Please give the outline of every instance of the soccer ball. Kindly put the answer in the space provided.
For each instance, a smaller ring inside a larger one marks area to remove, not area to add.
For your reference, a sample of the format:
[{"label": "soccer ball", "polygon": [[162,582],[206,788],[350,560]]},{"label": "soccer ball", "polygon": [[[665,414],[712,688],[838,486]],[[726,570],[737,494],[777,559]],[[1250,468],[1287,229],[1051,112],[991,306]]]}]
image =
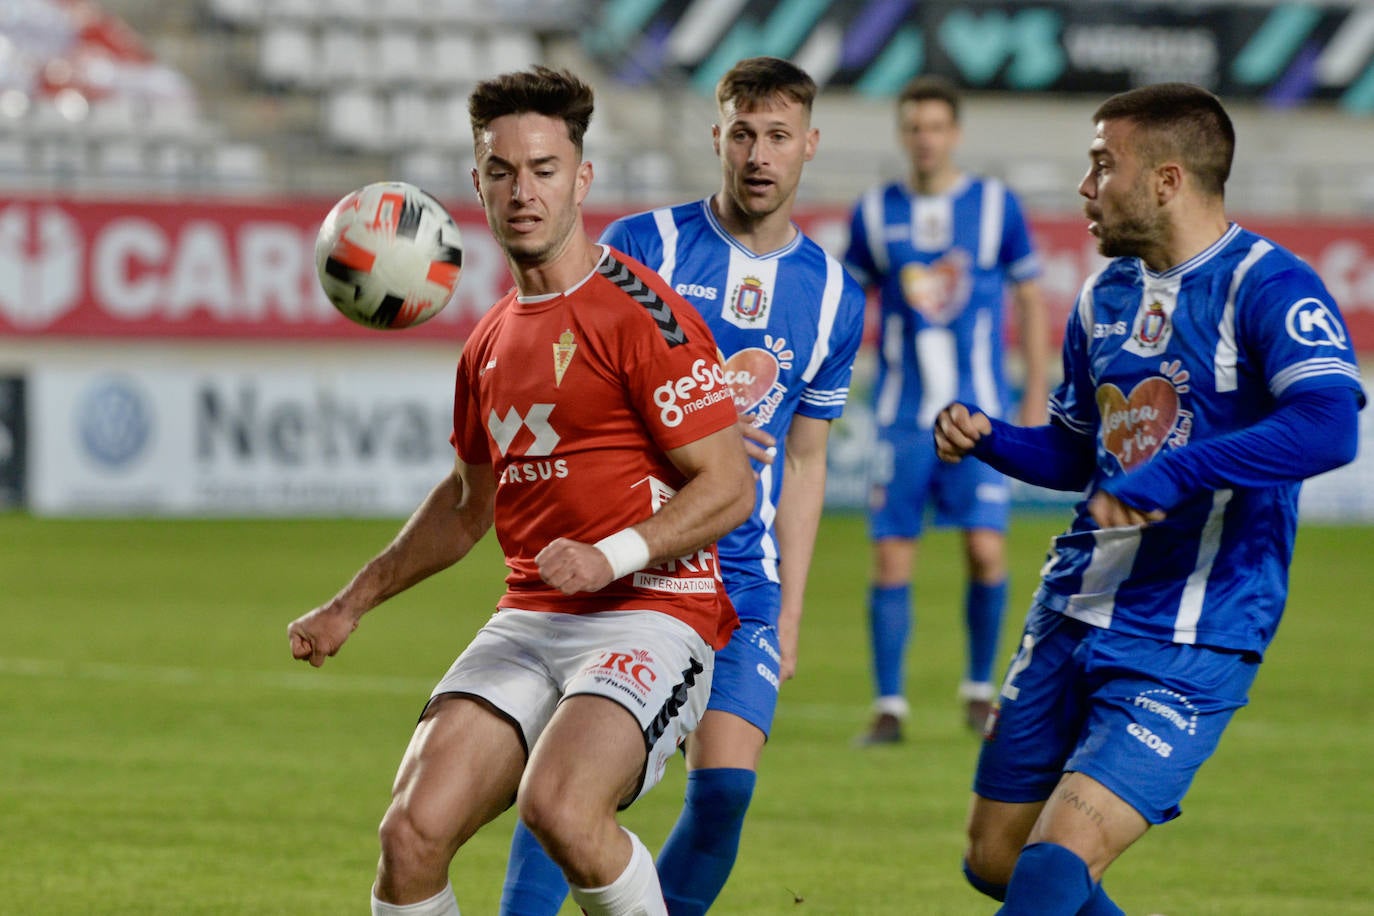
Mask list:
[{"label": "soccer ball", "polygon": [[462,269],[462,244],[458,225],[437,199],[415,186],[398,180],[369,184],[344,196],[329,212],[318,231],[315,248],[317,274],[327,298],[344,316],[361,325],[382,329],[400,329],[418,325],[441,311],[453,297]]}]

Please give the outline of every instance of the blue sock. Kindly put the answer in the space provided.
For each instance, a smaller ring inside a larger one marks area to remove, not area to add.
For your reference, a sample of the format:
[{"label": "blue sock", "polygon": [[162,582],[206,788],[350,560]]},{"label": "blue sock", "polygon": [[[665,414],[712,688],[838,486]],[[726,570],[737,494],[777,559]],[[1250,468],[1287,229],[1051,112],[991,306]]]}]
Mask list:
[{"label": "blue sock", "polygon": [[754,790],[756,775],[754,771],[741,768],[696,769],[688,774],[684,807],[656,862],[664,897],[670,916],[699,916],[708,910],[724,886],[736,859],[744,820]]},{"label": "blue sock", "polygon": [[1125,916],[1125,912],[1109,898],[1099,882],[1094,887],[1092,895],[1089,899],[1078,911],[1077,916]]},{"label": "blue sock", "polygon": [[976,683],[991,683],[993,667],[996,660],[999,637],[1007,599],[1008,587],[1007,580],[994,585],[987,585],[971,582],[967,588],[965,606],[969,648],[967,680]]},{"label": "blue sock", "polygon": [[517,821],[512,839],[499,913],[503,916],[556,916],[568,892],[568,884],[561,870],[549,857],[539,842],[522,822]]},{"label": "blue sock", "polygon": [[908,640],[913,626],[913,616],[909,584],[896,586],[873,586],[870,590],[869,612],[872,653],[877,693],[879,697],[899,697],[904,695],[904,664]]},{"label": "blue sock", "polygon": [[969,884],[979,892],[1000,902],[1006,900],[1007,886],[983,879],[972,871],[967,861],[964,860],[962,866],[964,875]]},{"label": "blue sock", "polygon": [[1006,902],[998,912],[1002,916],[1076,916],[1093,895],[1096,888],[1085,862],[1069,849],[1052,843],[1035,843],[1025,847],[1020,853],[1007,889]]}]

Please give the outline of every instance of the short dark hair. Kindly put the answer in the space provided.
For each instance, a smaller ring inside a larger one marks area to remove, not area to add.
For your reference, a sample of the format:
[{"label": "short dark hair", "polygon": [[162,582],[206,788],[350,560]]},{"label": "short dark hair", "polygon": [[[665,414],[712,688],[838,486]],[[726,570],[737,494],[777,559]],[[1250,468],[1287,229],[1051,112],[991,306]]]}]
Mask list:
[{"label": "short dark hair", "polygon": [[1172,159],[1180,161],[1195,178],[1203,192],[1220,197],[1230,173],[1235,147],[1234,127],[1219,99],[1209,91],[1188,83],[1172,82],[1144,86],[1114,95],[1101,104],[1093,115],[1093,122],[1120,119],[1132,121],[1146,132],[1138,147],[1142,157],[1150,167]]},{"label": "short dark hair", "polygon": [[474,140],[495,120],[506,115],[532,113],[562,119],[566,125],[569,137],[580,153],[584,137],[593,113],[594,97],[590,86],[566,69],[556,70],[536,64],[530,70],[506,73],[478,83],[469,96],[468,105]]},{"label": "short dark hair", "polygon": [[809,115],[817,93],[817,85],[805,71],[790,62],[780,58],[763,56],[739,60],[719,81],[716,88],[716,101],[722,109],[727,102],[734,102],[739,110],[754,110],[769,103],[779,95],[799,104]]},{"label": "short dark hair", "polygon": [[959,91],[952,81],[938,76],[924,75],[913,78],[905,85],[898,97],[898,108],[908,102],[935,101],[945,102],[950,108],[955,122],[959,122],[961,99]]}]

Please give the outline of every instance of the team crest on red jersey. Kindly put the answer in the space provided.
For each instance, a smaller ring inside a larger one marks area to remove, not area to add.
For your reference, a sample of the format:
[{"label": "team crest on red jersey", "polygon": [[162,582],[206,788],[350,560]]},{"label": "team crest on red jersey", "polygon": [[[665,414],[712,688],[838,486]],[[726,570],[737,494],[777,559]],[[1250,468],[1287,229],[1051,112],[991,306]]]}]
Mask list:
[{"label": "team crest on red jersey", "polygon": [[558,342],[553,344],[554,360],[555,386],[560,386],[565,373],[573,358],[577,348],[572,332],[568,328],[559,337]]}]

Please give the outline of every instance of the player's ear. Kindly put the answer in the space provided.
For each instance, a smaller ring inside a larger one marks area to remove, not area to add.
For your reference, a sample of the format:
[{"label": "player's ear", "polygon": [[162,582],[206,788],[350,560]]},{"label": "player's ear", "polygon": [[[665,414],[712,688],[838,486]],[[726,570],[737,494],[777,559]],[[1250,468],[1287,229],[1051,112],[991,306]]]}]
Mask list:
[{"label": "player's ear", "polygon": [[580,205],[588,194],[594,177],[594,169],[590,160],[583,160],[578,166],[575,183],[576,201]]},{"label": "player's ear", "polygon": [[811,161],[816,153],[820,137],[820,132],[818,128],[811,127],[806,133],[804,159],[804,161]]},{"label": "player's ear", "polygon": [[715,156],[719,158],[721,154],[721,129],[719,124],[712,124],[712,143]]},{"label": "player's ear", "polygon": [[484,207],[485,204],[481,190],[478,170],[474,167],[471,171],[471,176],[474,190],[479,203]]},{"label": "player's ear", "polygon": [[1184,175],[1182,167],[1179,163],[1172,161],[1167,161],[1155,167],[1153,175],[1157,202],[1161,205],[1169,203],[1182,189]]}]

